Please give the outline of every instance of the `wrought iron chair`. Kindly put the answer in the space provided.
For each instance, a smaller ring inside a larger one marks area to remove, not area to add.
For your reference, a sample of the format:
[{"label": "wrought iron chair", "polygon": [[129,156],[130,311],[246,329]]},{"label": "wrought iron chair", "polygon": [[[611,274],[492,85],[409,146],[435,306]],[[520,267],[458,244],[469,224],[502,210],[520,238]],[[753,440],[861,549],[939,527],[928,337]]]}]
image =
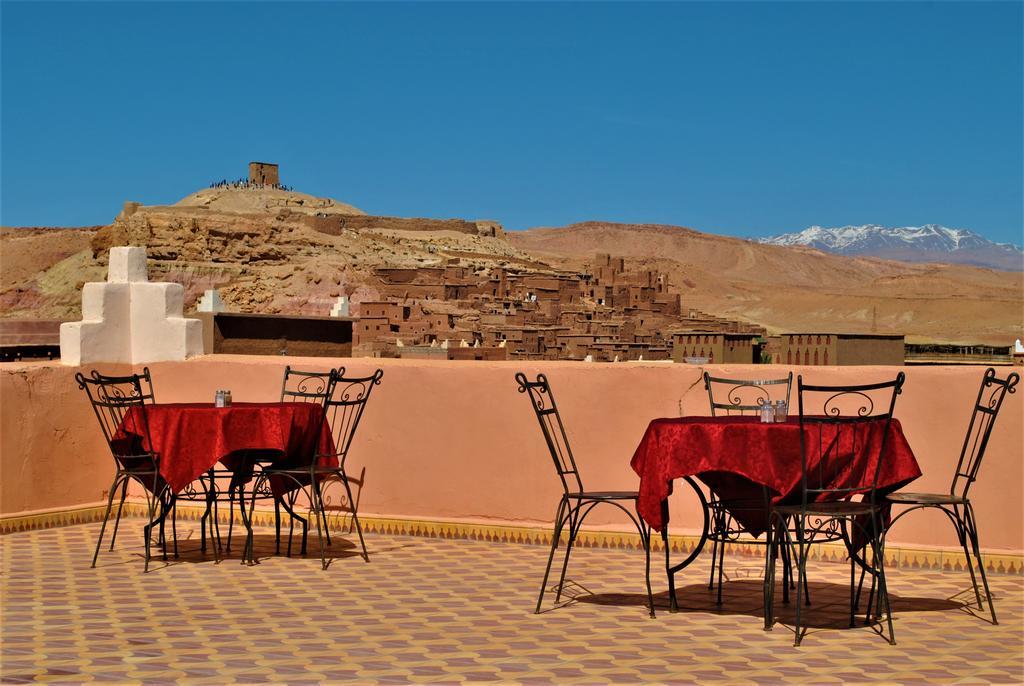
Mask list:
[{"label": "wrought iron chair", "polygon": [[[784,400],[788,408],[790,398],[793,373],[784,378],[759,380],[713,377],[706,371],[703,375],[705,389],[708,394],[711,416],[758,416],[762,407],[776,400]],[[767,536],[764,541],[754,538],[742,538],[747,532],[734,520],[733,513],[737,511],[758,511],[767,517],[770,503],[770,495],[767,489],[762,489],[762,498],[724,501],[711,489],[708,502],[711,518],[711,526],[708,537],[712,544],[711,569],[708,590],[715,589],[715,572],[718,571],[717,604],[721,605],[724,570],[724,545],[737,543],[763,545],[767,542]],[[787,591],[790,586],[791,567],[787,546],[780,548],[784,559],[783,584]]]},{"label": "wrought iron chair", "polygon": [[[91,566],[95,568],[116,492],[121,491],[110,548],[113,549],[129,481],[135,481],[142,486],[146,496],[148,521],[144,528],[145,546],[144,571],[148,571],[151,554],[151,533],[154,526],[159,526],[159,540],[165,560],[167,552],[164,524],[168,510],[173,506],[173,494],[159,473],[159,455],[153,451],[145,407],[154,401],[153,385],[148,368],[144,368],[143,373],[126,376],[105,376],[94,370],[88,378],[80,372],[74,375],[79,388],[85,391],[115,462],[116,473],[108,494],[108,501]],[[171,523],[175,555],[177,555],[177,542]]]},{"label": "wrought iron chair", "polygon": [[[369,377],[346,377],[344,367],[330,372],[327,396],[324,401],[324,420],[330,426],[334,445],[334,453],[316,453],[308,466],[298,466],[265,464],[259,474],[254,494],[263,489],[271,490],[273,479],[290,486],[287,509],[292,513],[299,490],[307,493],[311,507],[311,512],[317,521],[317,531],[322,568],[326,570],[329,564],[325,555],[325,543],[331,546],[323,492],[332,482],[340,482],[344,488],[351,513],[353,525],[358,535],[363,559],[370,562],[351,489],[351,479],[345,471],[346,460],[355,434],[373,388],[381,383],[384,370],[378,369]],[[250,530],[246,553],[252,561],[252,535]],[[321,464],[326,458],[338,460],[338,467]],[[304,520],[302,550],[306,549],[306,524]],[[254,506],[255,498],[251,498],[250,513]]]},{"label": "wrought iron chair", "polygon": [[[888,628],[888,642],[895,644],[884,566],[883,515],[884,504],[877,494],[878,477],[885,454],[885,445],[897,397],[901,391],[906,377],[901,371],[893,381],[851,386],[823,386],[806,384],[798,376],[798,400],[801,435],[801,479],[799,504],[772,506],[768,546],[770,552],[774,537],[785,537],[788,545],[792,545],[791,527],[796,530],[797,568],[795,646],[799,646],[803,637],[801,595],[806,583],[809,549],[822,534],[830,538],[840,532],[850,550],[850,626],[854,626],[856,567],[859,563],[877,580],[880,609],[884,606]],[[773,628],[775,563],[772,554],[766,554],[765,585],[765,630]],[[870,569],[867,555],[857,556],[847,532],[860,533],[871,550]],[[849,473],[852,465],[862,465],[860,473]],[[846,474],[846,479],[834,481],[836,474]],[[851,500],[857,494],[863,495],[860,501]],[[870,621],[870,609],[865,620]]]},{"label": "wrought iron chair", "polygon": [[[302,523],[303,529],[302,554],[306,552],[305,545],[308,522],[294,511],[295,492],[280,498],[266,488],[246,490],[247,485],[254,482],[256,470],[279,459],[282,453],[277,450],[248,450],[235,454],[235,469],[212,468],[198,480],[200,490],[191,483],[176,499],[206,502],[206,509],[201,521],[202,538],[200,550],[206,551],[206,530],[208,521],[211,539],[216,537],[220,547],[217,504],[226,500],[229,506],[228,532],[226,550],[230,553],[232,540],[235,504],[237,500],[240,515],[248,531],[250,527],[249,513],[244,505],[255,496],[258,499],[273,498],[275,508],[275,553],[280,554],[281,512],[282,506],[290,516],[288,550],[290,556],[295,519]],[[286,366],[283,377],[280,401],[316,403],[321,406],[330,394],[332,382],[332,371],[302,371]],[[226,488],[220,484],[227,482]]]},{"label": "wrought iron chair", "polygon": [[[585,490],[570,447],[569,442],[548,381],[544,374],[538,374],[536,381],[529,381],[523,372],[519,372],[515,376],[520,393],[528,393],[533,408],[563,487],[563,493],[556,512],[551,548],[535,611],[540,612],[553,560],[563,529],[568,525],[569,530],[565,556],[556,593],[556,602],[560,601],[571,551],[579,533],[582,523],[593,508],[602,503],[607,503],[616,507],[626,514],[638,530],[645,552],[645,577],[651,618],[656,615],[650,580],[650,529],[636,510],[638,497],[637,491],[614,491],[598,492]],[[623,503],[631,503],[633,512],[629,510]]]},{"label": "wrought iron chair", "polygon": [[[974,569],[974,559],[980,573],[993,624],[998,623],[982,560],[976,521],[968,493],[977,477],[996,419],[1006,395],[1014,393],[1021,376],[1014,371],[1004,379],[997,378],[995,369],[989,367],[984,373],[959,458],[948,494],[897,492],[886,497],[888,503],[907,507],[891,520],[883,533],[883,538],[897,521],[911,511],[926,508],[934,508],[943,512],[953,524],[965,556],[979,610],[983,608],[981,595]],[[871,599],[868,604],[870,612]]]}]

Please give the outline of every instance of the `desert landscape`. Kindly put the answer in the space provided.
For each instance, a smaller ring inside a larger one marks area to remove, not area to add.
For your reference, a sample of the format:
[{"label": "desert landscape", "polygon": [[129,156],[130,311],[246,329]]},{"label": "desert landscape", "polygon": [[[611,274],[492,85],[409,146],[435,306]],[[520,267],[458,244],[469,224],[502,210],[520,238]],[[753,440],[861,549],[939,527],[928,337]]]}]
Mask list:
[{"label": "desert landscape", "polygon": [[631,270],[664,273],[672,289],[682,294],[682,307],[765,328],[769,334],[787,331],[905,334],[908,342],[973,343],[1006,346],[1024,335],[1024,273],[958,265],[916,263],[829,254],[810,248],[777,246],[710,234],[678,226],[591,222],[507,232],[495,221],[371,216],[348,203],[275,188],[236,188],[228,186],[203,189],[170,206],[145,206],[129,201],[109,225],[75,228],[7,227],[0,230],[0,307],[4,319],[79,319],[81,284],[104,279],[107,250],[114,245],[139,245],[147,247],[151,278],[179,282],[186,288],[186,310],[191,309],[205,289],[217,288],[230,311],[325,315],[338,295],[349,295],[356,316],[361,302],[380,299],[372,274],[378,268],[422,268],[458,264],[469,273],[483,276],[496,269],[551,275],[580,272],[601,252],[628,258]]}]

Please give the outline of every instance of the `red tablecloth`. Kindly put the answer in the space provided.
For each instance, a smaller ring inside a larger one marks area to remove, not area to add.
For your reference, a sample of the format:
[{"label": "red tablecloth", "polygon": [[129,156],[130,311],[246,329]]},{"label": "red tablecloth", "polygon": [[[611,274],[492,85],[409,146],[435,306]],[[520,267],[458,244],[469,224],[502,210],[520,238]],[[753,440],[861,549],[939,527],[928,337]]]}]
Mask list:
[{"label": "red tablecloth", "polygon": [[[293,402],[255,403],[235,402],[230,407],[218,408],[210,403],[187,403],[146,405],[145,410],[153,450],[159,455],[160,474],[176,494],[221,461],[230,469],[234,468],[232,453],[245,450],[279,450],[283,455],[274,465],[308,466],[314,454],[332,455],[335,451],[330,428],[323,420],[323,408],[317,404]],[[122,423],[122,432],[135,433],[140,425],[139,408],[132,408]],[[319,459],[322,466],[337,466],[337,459],[333,456]]]},{"label": "red tablecloth", "polygon": [[[661,503],[670,493],[672,480],[686,476],[697,476],[724,501],[759,501],[763,496],[762,487],[768,487],[773,503],[799,503],[802,473],[799,417],[790,416],[785,424],[761,424],[759,417],[690,417],[652,420],[630,462],[640,479],[638,510],[646,522],[660,532],[663,525]],[[839,488],[863,486],[869,490],[885,422],[878,420],[858,425],[856,450],[843,445],[838,452],[845,457],[824,487]],[[898,420],[893,419],[890,425],[877,484],[881,492],[897,490],[922,474]],[[736,520],[755,536],[764,532],[765,517],[755,509],[732,511]],[[818,439],[817,426],[807,427],[809,475],[816,472]]]}]

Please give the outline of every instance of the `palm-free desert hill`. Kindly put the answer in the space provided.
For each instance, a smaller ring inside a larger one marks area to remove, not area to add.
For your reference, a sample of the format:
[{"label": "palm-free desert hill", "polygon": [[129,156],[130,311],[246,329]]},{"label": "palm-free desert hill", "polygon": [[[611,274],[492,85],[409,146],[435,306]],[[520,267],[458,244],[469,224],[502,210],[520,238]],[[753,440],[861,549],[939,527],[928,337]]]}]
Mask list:
[{"label": "palm-free desert hill", "polygon": [[760,323],[771,332],[796,331],[868,333],[905,333],[910,342],[977,342],[1006,346],[1024,334],[1024,274],[957,265],[912,263],[834,255],[808,248],[773,246],[666,225],[587,222],[556,228],[540,228],[508,233],[511,244],[553,264],[573,265],[585,260],[595,252],[609,252],[641,260],[665,272],[683,289],[684,304],[724,317]]},{"label": "palm-free desert hill", "polygon": [[814,249],[764,245],[673,226],[595,223],[505,233],[495,221],[377,217],[342,202],[279,189],[220,187],[201,190],[174,204],[149,206],[129,202],[109,226],[78,229],[0,229],[0,310],[5,318],[78,319],[82,283],[104,279],[107,250],[113,245],[142,245],[148,249],[151,278],[177,281],[186,287],[186,308],[192,308],[204,289],[217,287],[229,309],[244,312],[326,314],[334,297],[346,293],[354,303],[378,297],[371,277],[374,267],[437,267],[455,260],[479,275],[497,267],[544,272],[581,269],[599,251],[627,257],[634,267],[662,271],[682,294],[684,308],[766,326],[770,330],[904,333],[910,341],[973,342],[1006,345],[1024,334],[1024,286],[1022,274],[962,266],[919,264],[825,254]]}]

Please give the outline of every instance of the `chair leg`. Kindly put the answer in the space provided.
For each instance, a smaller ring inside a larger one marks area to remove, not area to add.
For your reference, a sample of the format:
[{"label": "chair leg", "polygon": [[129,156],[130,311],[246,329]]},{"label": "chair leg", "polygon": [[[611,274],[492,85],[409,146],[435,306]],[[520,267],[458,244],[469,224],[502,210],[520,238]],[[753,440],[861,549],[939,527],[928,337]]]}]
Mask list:
[{"label": "chair leg", "polygon": [[256,493],[256,489],[253,489],[252,505],[247,513],[243,485],[238,485],[237,499],[241,518],[246,530],[245,544],[243,549],[241,565],[254,564],[254,536],[251,519],[249,515],[254,508]]},{"label": "chair leg", "polygon": [[556,603],[560,601],[570,555],[578,533],[579,515],[579,504],[577,504],[577,508],[573,511],[570,505],[569,520],[569,536],[559,581],[556,593]]},{"label": "chair leg", "polygon": [[225,547],[226,553],[230,554],[231,548],[233,530],[234,508],[235,485],[233,483],[229,483],[228,491],[229,495],[229,517],[227,541],[226,548]]},{"label": "chair leg", "polygon": [[[799,528],[797,533],[798,537],[798,542],[801,547],[801,550],[806,550],[805,554],[809,557],[810,552],[810,548],[809,544],[805,545],[803,538],[805,532],[803,528]],[[803,577],[804,591],[803,598],[804,596],[804,604],[810,607],[811,603],[809,592],[808,582],[806,572]]]},{"label": "chair leg", "polygon": [[[204,487],[205,495],[205,509],[203,514],[200,519],[201,528],[201,553],[205,553],[207,549],[206,535],[208,525],[211,529],[211,541],[213,540],[212,529],[210,525],[210,520],[213,515],[213,506],[215,495],[213,488],[213,476],[208,472],[210,483],[209,488]],[[201,485],[204,482],[200,481]]]},{"label": "chair leg", "polygon": [[127,481],[127,478],[117,474],[108,495],[108,502],[101,525],[101,530],[97,542],[91,566],[91,568],[95,568],[103,538],[108,518],[112,509],[114,494],[119,486],[119,482],[123,480]]},{"label": "chair leg", "polygon": [[887,589],[887,585],[885,576],[884,545],[875,534],[872,544],[878,575],[878,607],[881,612],[884,601],[885,612],[889,633],[888,641],[891,645],[895,645],[895,639],[892,618],[892,613]]},{"label": "chair leg", "polygon": [[556,513],[549,557],[542,582],[535,611],[535,615],[540,613],[548,579],[555,552],[560,538],[561,530],[564,524],[563,520],[564,512],[568,502],[563,498],[560,502]]},{"label": "chair leg", "polygon": [[326,543],[327,547],[332,545],[330,535],[330,530],[328,521],[326,515],[326,511],[323,505],[323,499],[322,494],[323,484],[321,481],[318,485],[319,493],[319,499],[321,503],[321,513],[324,523],[324,530]]},{"label": "chair leg", "polygon": [[716,605],[721,606],[722,604],[722,594],[724,575],[724,560],[725,538],[723,533],[723,539],[718,544],[718,551],[719,555],[718,560],[718,581]]},{"label": "chair leg", "polygon": [[854,557],[850,555],[849,563],[850,567],[850,604],[849,627],[852,628],[855,626],[855,615],[857,607],[857,602],[859,595],[859,590],[856,583],[856,570],[855,572],[856,563]]},{"label": "chair leg", "polygon": [[121,492],[118,509],[109,549],[112,551],[115,543],[118,530],[119,522],[121,517],[123,505],[126,498],[126,493],[128,484],[128,480],[126,478],[123,482]]},{"label": "chair leg", "polygon": [[[259,481],[263,477],[259,477],[254,485],[252,492],[252,496],[250,500],[248,513],[245,517],[245,521],[248,531],[246,549],[248,553],[248,563],[253,566],[256,562],[255,559],[253,526],[255,505],[261,485]],[[242,497],[242,490],[240,487],[239,494],[239,502],[244,508],[244,500]],[[243,556],[243,564],[245,561],[245,556]]]},{"label": "chair leg", "polygon": [[177,499],[175,495],[171,494],[171,510],[172,520],[171,524],[173,545],[173,556],[176,560],[179,558],[178,545],[176,533],[176,505]]},{"label": "chair leg", "polygon": [[979,538],[976,526],[972,507],[968,501],[965,505],[965,521],[975,557],[977,561],[978,569],[981,576],[986,598],[988,603],[993,624],[998,624],[995,609],[987,579],[984,563],[982,559],[980,548]]},{"label": "chair leg", "polygon": [[347,477],[342,476],[342,480],[345,486],[347,493],[349,502],[352,509],[352,516],[353,524],[358,536],[363,553],[364,562],[369,562],[368,554],[360,524],[358,518],[349,483]]},{"label": "chair leg", "polygon": [[286,555],[290,558],[292,545],[294,526],[295,520],[301,521],[303,527],[302,534],[302,543],[300,552],[301,556],[306,554],[306,548],[308,525],[308,521],[296,513],[294,508],[298,493],[298,489],[288,492],[281,500],[281,505],[289,516],[289,534],[287,551]]},{"label": "chair leg", "polygon": [[275,496],[274,499],[275,521],[275,555],[280,555],[281,521],[280,517],[281,513],[281,501],[279,497]]},{"label": "chair leg", "polygon": [[639,502],[637,499],[634,503],[634,508],[636,515],[634,522],[637,527],[645,553],[645,579],[648,596],[648,600],[650,617],[655,618],[656,614],[652,588],[650,580],[650,560],[651,538],[651,529],[642,518],[638,508]]},{"label": "chair leg", "polygon": [[719,531],[717,521],[717,514],[712,519],[713,523],[712,543],[711,556],[711,567],[709,577],[708,590],[710,591],[714,590],[714,585],[717,560],[717,551],[719,543],[718,537]]},{"label": "chair leg", "polygon": [[970,574],[972,583],[972,587],[975,593],[977,605],[979,610],[983,609],[983,603],[974,567],[974,562],[971,549],[969,543],[969,535],[967,531],[967,526],[957,510],[956,515],[956,522],[957,532],[960,544],[965,557],[965,565]]},{"label": "chair leg", "polygon": [[781,532],[776,532],[777,526],[769,514],[769,523],[766,533],[766,550],[763,597],[764,611],[764,631],[772,631],[774,624],[774,598],[775,566],[779,548],[788,545]]},{"label": "chair leg", "polygon": [[804,530],[805,523],[803,516],[798,516],[796,522],[798,551],[797,549],[797,569],[798,575],[796,593],[796,604],[795,637],[794,646],[798,647],[802,641],[801,626],[801,614],[803,605],[802,596],[806,582],[806,568],[807,556],[805,551]]},{"label": "chair leg", "polygon": [[322,507],[322,503],[319,498],[319,489],[314,476],[310,486],[310,495],[313,512],[313,516],[316,520],[317,526],[317,534],[320,552],[321,565],[323,569],[327,570],[327,563],[325,553],[324,539],[322,529],[320,510]]},{"label": "chair leg", "polygon": [[156,513],[157,496],[147,489],[147,519],[148,523],[144,527],[145,554],[144,561],[144,573],[148,572],[151,555],[151,543],[152,529],[155,523]]},{"label": "chair leg", "polygon": [[326,513],[323,503],[322,491],[323,485],[322,481],[316,483],[317,497],[320,506],[317,514],[322,520],[326,545],[330,548],[331,542],[329,532],[329,525],[327,520]]},{"label": "chair leg", "polygon": [[790,591],[795,588],[793,581],[792,564],[792,552],[788,540],[778,535],[775,542],[775,550],[773,554],[776,559],[781,560],[783,573],[782,586],[783,593],[782,600],[783,604],[788,605],[790,601]]}]

